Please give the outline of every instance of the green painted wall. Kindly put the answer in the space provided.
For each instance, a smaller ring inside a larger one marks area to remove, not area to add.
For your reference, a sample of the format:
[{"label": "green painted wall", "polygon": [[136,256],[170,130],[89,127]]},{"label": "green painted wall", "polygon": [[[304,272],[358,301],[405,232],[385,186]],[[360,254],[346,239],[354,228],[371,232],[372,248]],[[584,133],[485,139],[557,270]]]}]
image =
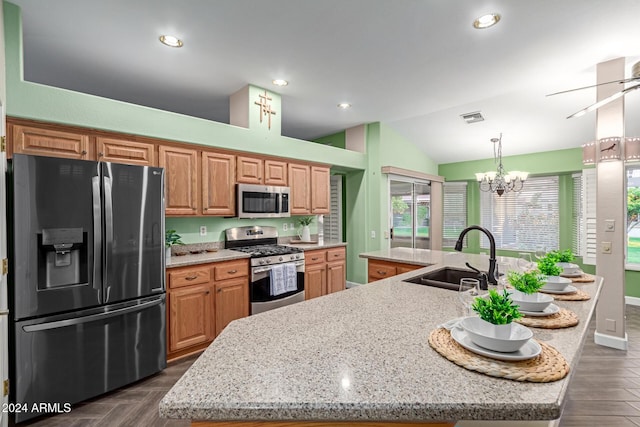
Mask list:
[{"label": "green painted wall", "polygon": [[[518,170],[527,171],[533,175],[558,174],[558,173],[578,171],[583,170],[582,159],[582,152],[581,148],[574,148],[561,150],[513,156],[503,157],[503,162],[506,166],[506,170]],[[495,170],[494,160],[491,158],[480,160],[442,164],[438,165],[438,174],[445,177],[447,181],[475,180],[475,173],[484,171]]]},{"label": "green painted wall", "polygon": [[346,147],[346,135],[345,131],[344,131],[318,138],[313,141],[314,142],[325,145],[345,149]]},{"label": "green painted wall", "polygon": [[[184,243],[199,243],[217,241],[225,241],[224,230],[228,228],[255,225],[258,223],[263,226],[273,226],[277,228],[279,237],[297,236],[300,227],[297,220],[302,217],[295,216],[288,218],[275,218],[271,219],[267,218],[259,220],[232,218],[204,217],[191,217],[187,218],[175,217],[166,217],[165,224],[167,230],[172,229],[176,230],[181,236]],[[317,222],[315,219],[310,228],[312,235],[317,233]],[[200,226],[207,226],[207,236],[200,236]],[[284,231],[283,224],[287,224],[288,231]]]},{"label": "green painted wall", "polygon": [[[582,152],[580,148],[506,157],[502,158],[509,170],[525,170],[534,175],[541,175],[550,174],[559,175],[559,195],[560,229],[559,244],[561,249],[571,248],[572,242],[573,186],[571,173],[583,170],[582,159]],[[475,180],[475,172],[496,169],[492,158],[482,160],[442,164],[438,166],[439,175],[444,176],[446,181],[468,181],[467,192],[467,212],[469,225],[480,223],[480,191]],[[640,271],[627,270],[625,274],[625,296],[640,297]],[[481,252],[479,233],[471,233],[467,235],[468,247],[463,250],[466,252],[477,253]],[[595,275],[595,266],[582,264],[582,259],[578,258],[575,262],[580,265],[585,272]],[[505,256],[517,256],[517,252],[509,251],[498,251],[498,255]]]}]

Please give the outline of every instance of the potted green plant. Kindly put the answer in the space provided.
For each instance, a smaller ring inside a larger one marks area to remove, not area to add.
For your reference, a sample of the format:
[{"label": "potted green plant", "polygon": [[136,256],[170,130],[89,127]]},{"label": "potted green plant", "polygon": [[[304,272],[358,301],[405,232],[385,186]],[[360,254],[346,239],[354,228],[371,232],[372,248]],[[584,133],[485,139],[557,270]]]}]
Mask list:
[{"label": "potted green plant", "polygon": [[298,219],[298,223],[301,227],[301,229],[298,233],[300,240],[304,242],[311,242],[310,231],[310,225],[313,221],[314,217],[312,216],[306,216]]},{"label": "potted green plant", "polygon": [[522,317],[517,305],[515,305],[510,295],[506,289],[501,293],[494,289],[489,289],[488,298],[478,297],[473,304],[472,308],[479,316],[483,320],[494,325],[506,325]]},{"label": "potted green plant", "polygon": [[185,245],[181,240],[181,235],[177,234],[176,230],[170,229],[172,230],[166,230],[165,235],[165,246],[166,250],[165,255],[168,260],[171,256],[171,247],[175,245]]},{"label": "potted green plant", "polygon": [[515,303],[519,305],[520,309],[526,312],[541,312],[545,310],[553,300],[552,296],[537,293],[545,284],[545,276],[541,275],[537,270],[520,273],[515,271],[508,274],[508,281],[515,290],[512,293],[512,298]]},{"label": "potted green plant", "polygon": [[562,268],[557,265],[557,261],[556,257],[553,253],[549,253],[537,261],[538,270],[542,275],[549,276],[558,276],[562,272]]},{"label": "potted green plant", "polygon": [[480,346],[492,350],[502,352],[511,352],[516,351],[530,339],[533,334],[528,328],[513,322],[513,321],[523,316],[512,300],[508,291],[504,290],[500,293],[492,288],[487,295],[475,299],[472,308],[480,317],[467,317],[461,320],[459,324],[467,333],[471,341]]},{"label": "potted green plant", "polygon": [[574,261],[575,257],[571,249],[567,249],[563,251],[556,250],[552,251],[550,251],[547,255],[549,256],[556,259],[556,262],[570,263],[570,262]]}]

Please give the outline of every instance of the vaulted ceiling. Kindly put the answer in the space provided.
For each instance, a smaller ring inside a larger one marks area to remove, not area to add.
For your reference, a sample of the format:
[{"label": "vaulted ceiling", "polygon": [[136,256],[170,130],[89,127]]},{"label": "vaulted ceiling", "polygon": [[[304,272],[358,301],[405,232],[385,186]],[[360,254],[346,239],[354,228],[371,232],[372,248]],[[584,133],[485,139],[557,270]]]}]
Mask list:
[{"label": "vaulted ceiling", "polygon": [[[381,121],[424,150],[437,164],[491,157],[494,151],[489,139],[503,132],[503,154],[510,155],[577,147],[595,137],[595,112],[569,120],[565,117],[595,102],[595,88],[547,98],[545,94],[596,83],[596,63],[626,56],[628,77],[633,64],[640,61],[640,1],[636,0],[486,0],[270,0],[198,0],[180,1],[158,0],[12,0],[22,8],[24,39],[24,73],[27,80],[226,123],[229,119],[229,95],[250,83],[282,94],[282,134],[295,138],[312,139],[363,123]],[[640,90],[626,96],[626,136],[640,136]],[[489,12],[500,12],[502,19],[495,27],[479,30],[472,28],[474,18]],[[160,34],[173,34],[185,41],[182,48],[169,48],[157,41]],[[459,115],[480,110],[486,120],[467,125]],[[289,86],[279,88],[271,83],[278,78],[289,80]],[[353,105],[348,111],[336,107],[343,101]]]}]

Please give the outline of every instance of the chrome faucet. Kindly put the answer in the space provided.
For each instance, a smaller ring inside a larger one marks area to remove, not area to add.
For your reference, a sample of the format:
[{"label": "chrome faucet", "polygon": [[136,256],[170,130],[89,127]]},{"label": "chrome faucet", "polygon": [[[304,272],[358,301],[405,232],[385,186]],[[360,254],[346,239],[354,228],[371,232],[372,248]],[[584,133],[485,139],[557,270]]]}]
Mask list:
[{"label": "chrome faucet", "polygon": [[495,272],[496,268],[496,250],[495,239],[493,235],[485,228],[477,225],[473,225],[466,228],[461,232],[455,245],[455,251],[462,251],[462,246],[464,237],[469,231],[474,230],[478,230],[483,233],[488,237],[490,244],[490,254],[488,274],[488,282],[494,285],[497,285],[497,281]]}]

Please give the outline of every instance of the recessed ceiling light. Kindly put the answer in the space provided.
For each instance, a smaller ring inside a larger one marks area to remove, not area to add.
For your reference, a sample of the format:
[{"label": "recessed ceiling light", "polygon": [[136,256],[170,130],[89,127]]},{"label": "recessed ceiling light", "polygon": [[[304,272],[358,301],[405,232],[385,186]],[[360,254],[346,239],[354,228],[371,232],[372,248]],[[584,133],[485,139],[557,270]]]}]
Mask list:
[{"label": "recessed ceiling light", "polygon": [[271,82],[275,85],[280,86],[286,86],[288,85],[288,81],[281,79],[275,79]]},{"label": "recessed ceiling light", "polygon": [[349,103],[340,103],[336,106],[342,109],[347,109],[351,107],[351,104]]},{"label": "recessed ceiling light", "polygon": [[161,35],[158,39],[164,44],[171,47],[178,47],[178,48],[183,46],[183,41],[174,36],[170,35]]},{"label": "recessed ceiling light", "polygon": [[474,28],[479,29],[483,29],[488,28],[496,24],[500,21],[501,17],[499,13],[490,13],[492,14],[487,14],[480,17],[475,20],[473,24]]}]

